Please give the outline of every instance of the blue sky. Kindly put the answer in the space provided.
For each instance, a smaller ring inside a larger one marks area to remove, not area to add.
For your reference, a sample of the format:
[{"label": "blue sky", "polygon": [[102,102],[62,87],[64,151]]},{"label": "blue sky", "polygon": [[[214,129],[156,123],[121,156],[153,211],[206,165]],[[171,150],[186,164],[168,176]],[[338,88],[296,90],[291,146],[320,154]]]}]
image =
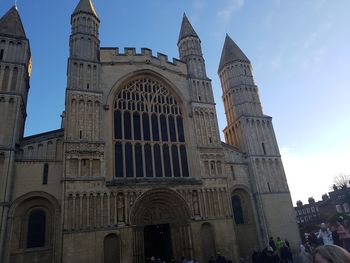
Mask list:
[{"label": "blue sky", "polygon": [[[350,116],[350,54],[349,50],[350,36],[350,0],[266,0],[262,1],[250,0],[150,0],[144,1],[128,0],[94,0],[95,6],[101,20],[100,36],[101,46],[150,48],[155,52],[165,53],[170,57],[178,57],[177,42],[183,11],[187,14],[202,41],[202,47],[206,62],[208,76],[212,79],[217,109],[220,130],[224,129],[226,122],[221,97],[221,89],[217,71],[225,34],[229,34],[252,61],[255,80],[259,88],[264,113],[273,117],[274,126],[294,203],[300,199],[305,202],[310,195],[319,200],[323,193],[328,191],[333,182],[331,178],[340,173],[350,173]],[[66,70],[68,54],[68,42],[70,31],[70,16],[78,0],[18,0],[18,7],[27,35],[30,40],[33,60],[33,67],[28,105],[28,115],[25,134],[29,135],[60,128],[60,115],[64,109],[64,98],[66,83]],[[0,0],[0,14],[3,15],[13,4],[14,0]]]}]

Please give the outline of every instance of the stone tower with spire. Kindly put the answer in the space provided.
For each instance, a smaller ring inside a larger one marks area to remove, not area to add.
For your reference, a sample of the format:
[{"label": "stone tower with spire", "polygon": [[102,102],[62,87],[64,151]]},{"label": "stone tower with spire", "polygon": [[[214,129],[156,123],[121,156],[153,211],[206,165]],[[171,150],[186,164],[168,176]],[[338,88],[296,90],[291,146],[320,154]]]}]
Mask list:
[{"label": "stone tower with spire", "polygon": [[[100,88],[100,76],[101,72],[100,55],[99,27],[100,21],[91,0],[80,0],[71,16],[71,32],[69,45],[70,49],[70,55],[68,59],[68,70],[64,119],[65,136],[64,141],[64,164],[65,162],[63,189],[63,194],[62,198],[63,210],[75,211],[77,216],[79,212],[77,207],[72,208],[72,202],[79,204],[81,196],[76,194],[71,190],[79,188],[82,191],[88,191],[104,180],[103,176],[104,144],[101,137],[101,108],[102,94]],[[75,215],[69,215],[63,222],[63,226],[65,233],[63,240],[69,239],[71,233],[78,230],[78,227],[70,223],[70,219]]]},{"label": "stone tower with spire", "polygon": [[[188,83],[190,92],[192,111],[195,127],[195,132],[197,136],[197,146],[208,152],[209,147],[214,152],[220,151],[221,145],[216,114],[215,105],[211,83],[211,81],[207,76],[204,57],[203,57],[201,45],[201,41],[191,24],[186,15],[184,14],[181,26],[178,42],[178,46],[180,59],[186,63],[188,74]],[[202,160],[201,165],[203,174],[208,173],[209,170],[210,160]],[[217,166],[212,168],[217,171]]]},{"label": "stone tower with spire", "polygon": [[[224,131],[225,139],[227,143],[236,147],[242,152],[246,154],[251,174],[251,186],[255,200],[257,213],[260,220],[260,230],[263,238],[274,237],[278,236],[286,238],[296,244],[299,240],[298,230],[294,216],[294,211],[288,186],[277,142],[272,124],[272,118],[264,114],[262,108],[257,87],[254,81],[252,73],[252,66],[248,58],[230,37],[226,35],[219,66],[218,72],[221,82],[223,94],[223,99],[227,121],[227,125]],[[280,220],[280,214],[286,220]],[[279,215],[275,212],[277,208],[279,211]],[[288,223],[288,227],[284,226]]]},{"label": "stone tower with spire", "polygon": [[18,150],[18,144],[23,137],[26,114],[27,98],[29,87],[29,81],[31,69],[31,56],[29,42],[27,38],[18,12],[16,7],[12,7],[0,20],[0,212],[1,216],[0,221],[0,261],[3,254],[4,243],[6,239],[7,217],[9,210],[9,205],[12,200],[12,192],[14,172],[14,163],[16,150]]},{"label": "stone tower with spire", "polygon": [[103,144],[101,144],[100,124],[101,102],[102,95],[99,87],[100,83],[100,73],[101,69],[100,62],[99,20],[94,7],[90,0],[80,0],[71,17],[70,56],[68,60],[68,71],[66,95],[65,120],[64,119],[65,135],[66,171],[65,178],[71,180],[84,178],[101,177],[101,159],[103,155]]}]

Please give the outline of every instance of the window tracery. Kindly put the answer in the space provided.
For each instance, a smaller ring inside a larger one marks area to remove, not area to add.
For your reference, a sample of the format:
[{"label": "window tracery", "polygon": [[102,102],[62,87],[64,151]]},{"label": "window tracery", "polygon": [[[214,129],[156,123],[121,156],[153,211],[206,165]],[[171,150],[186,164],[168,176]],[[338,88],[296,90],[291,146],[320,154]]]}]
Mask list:
[{"label": "window tracery", "polygon": [[182,110],[175,97],[164,84],[150,77],[142,77],[133,80],[126,84],[117,96],[114,105],[114,128],[115,174],[115,178],[136,177],[189,177]]}]

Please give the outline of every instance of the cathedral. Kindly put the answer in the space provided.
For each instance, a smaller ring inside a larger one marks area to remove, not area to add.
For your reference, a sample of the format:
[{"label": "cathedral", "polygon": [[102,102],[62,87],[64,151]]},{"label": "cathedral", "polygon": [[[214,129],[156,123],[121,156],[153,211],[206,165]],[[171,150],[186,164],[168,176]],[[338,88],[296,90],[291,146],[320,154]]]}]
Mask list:
[{"label": "cathedral", "polygon": [[144,48],[137,52],[135,48],[120,49],[100,46],[99,31],[100,19],[91,0],[80,0],[71,16],[71,29],[64,110],[60,129],[25,137],[24,132],[31,68],[30,45],[16,7],[11,8],[0,20],[0,262],[7,263],[61,262],[88,263],[143,263],[147,257],[156,256],[168,261],[185,257],[207,262],[210,256],[220,253],[228,259],[250,256],[255,247],[264,248],[270,236],[287,238],[294,249],[299,243],[299,236],[289,190],[271,118],[263,113],[258,90],[253,78],[251,62],[230,37],[226,36],[218,69],[227,123],[224,130],[225,142],[221,142],[211,81],[207,75],[200,39],[187,17],[183,17],[178,40],[179,59],[169,60],[166,55]]}]

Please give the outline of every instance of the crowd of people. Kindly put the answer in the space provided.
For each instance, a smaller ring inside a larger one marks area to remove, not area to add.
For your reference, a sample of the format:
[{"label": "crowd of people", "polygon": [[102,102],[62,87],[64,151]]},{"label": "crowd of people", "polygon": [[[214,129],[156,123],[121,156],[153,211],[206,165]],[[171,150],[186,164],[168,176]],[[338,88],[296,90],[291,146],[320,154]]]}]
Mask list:
[{"label": "crowd of people", "polygon": [[[304,263],[350,263],[350,237],[348,221],[341,217],[336,220],[336,225],[332,225],[324,223],[320,224],[320,229],[315,233],[311,233],[305,234],[304,241],[300,246],[298,255],[293,255],[288,240],[282,240],[279,236],[275,239],[271,236],[266,247],[261,251],[256,248],[252,254],[251,259],[251,263],[291,263],[295,262]],[[229,260],[219,253],[215,256],[211,256],[207,262],[208,263],[232,263],[235,261]],[[177,261],[173,258],[170,263],[199,263],[199,260],[182,258],[181,260]],[[146,260],[146,263],[169,263],[159,258],[151,257]],[[244,259],[240,258],[238,263],[245,263]]]},{"label": "crowd of people", "polygon": [[348,220],[343,220],[345,219],[341,216],[337,219],[336,224],[331,225],[331,224],[322,223],[318,232],[314,233],[305,233],[305,241],[304,246],[306,250],[312,252],[316,248],[321,245],[336,245],[341,247],[350,252],[350,239],[349,224]]},{"label": "crowd of people", "polygon": [[273,237],[270,237],[269,241],[266,247],[261,251],[257,249],[255,249],[252,255],[252,263],[289,263],[293,262],[293,255],[288,240],[282,240],[279,236],[275,241]]},{"label": "crowd of people", "polygon": [[[305,241],[300,247],[300,259],[301,263],[306,263],[317,262],[317,260],[312,256],[317,254],[317,251],[321,251],[325,253],[331,253],[327,250],[336,250],[341,254],[346,254],[350,257],[350,240],[350,235],[348,225],[348,221],[341,216],[336,220],[336,224],[332,225],[331,224],[321,223],[319,231],[315,233],[309,233],[305,234]],[[318,262],[326,263],[326,261],[320,261]]]},{"label": "crowd of people", "polygon": [[[151,257],[146,259],[146,263],[188,263],[199,263],[199,261],[195,259],[188,259],[184,257],[183,257],[178,261],[174,258],[173,258],[169,261],[165,261],[160,258],[157,258],[153,256]],[[229,260],[227,260],[224,256],[219,253],[218,252],[216,256],[211,256],[208,262],[209,263],[233,263],[233,261]],[[241,258],[239,263],[244,263],[243,258],[242,260]]]}]

